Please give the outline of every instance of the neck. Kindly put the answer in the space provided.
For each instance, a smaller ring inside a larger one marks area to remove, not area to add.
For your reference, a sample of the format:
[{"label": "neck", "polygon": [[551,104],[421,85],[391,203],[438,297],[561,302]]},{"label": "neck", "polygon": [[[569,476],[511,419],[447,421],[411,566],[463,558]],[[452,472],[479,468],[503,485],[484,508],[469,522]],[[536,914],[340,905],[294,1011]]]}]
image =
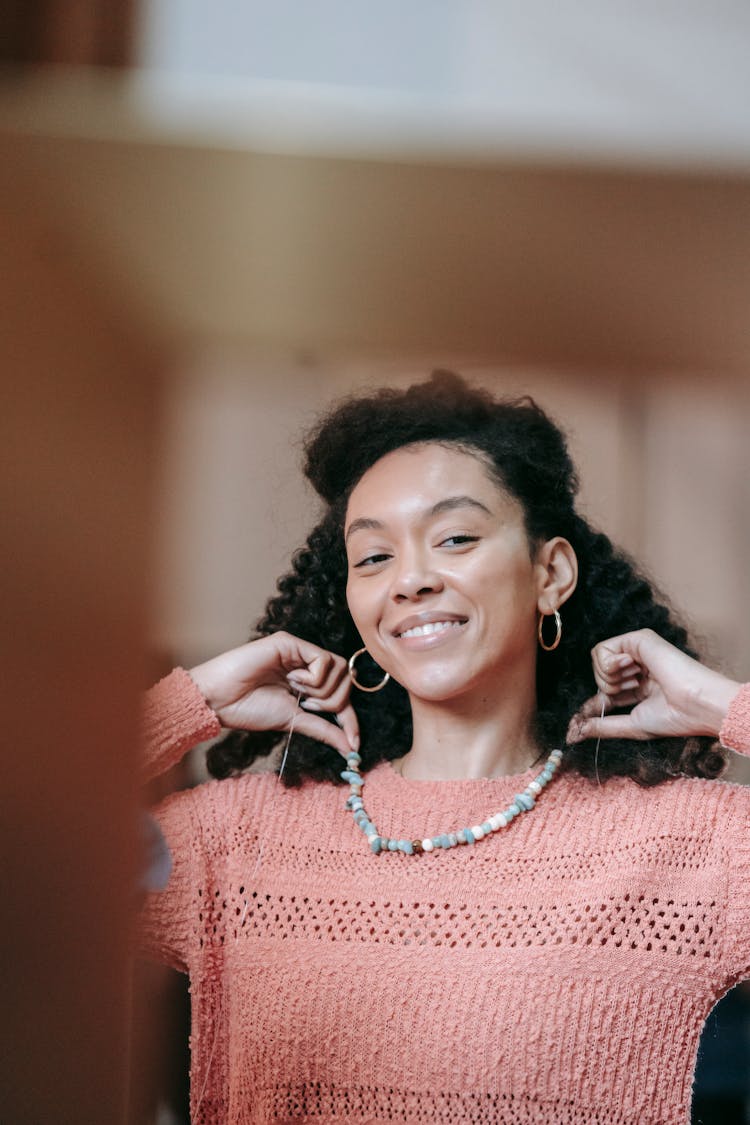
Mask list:
[{"label": "neck", "polygon": [[518,685],[504,685],[500,688],[494,687],[492,693],[479,691],[468,697],[436,702],[412,698],[413,740],[411,749],[396,765],[404,777],[414,780],[443,780],[493,778],[522,773],[536,761],[540,752],[532,733],[532,722],[535,709],[535,693],[532,685],[529,691],[518,690]]}]

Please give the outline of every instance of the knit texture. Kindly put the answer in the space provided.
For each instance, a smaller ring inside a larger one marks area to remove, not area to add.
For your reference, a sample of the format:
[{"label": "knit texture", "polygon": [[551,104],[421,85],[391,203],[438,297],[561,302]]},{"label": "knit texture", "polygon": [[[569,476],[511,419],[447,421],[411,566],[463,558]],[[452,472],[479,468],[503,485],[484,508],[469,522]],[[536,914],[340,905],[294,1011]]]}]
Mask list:
[{"label": "knit texture", "polygon": [[188,673],[183,668],[176,668],[146,694],[141,721],[142,739],[146,752],[141,761],[142,780],[148,780],[175,765],[193,745],[217,736],[221,733],[221,726],[215,714],[206,704]]},{"label": "knit texture", "polygon": [[[746,890],[750,866],[750,790],[720,782],[680,779],[644,791],[626,778],[599,786],[571,773],[555,778],[532,811],[478,844],[421,856],[373,855],[344,805],[349,788],[311,783],[290,791],[269,773],[208,784],[165,801],[157,813],[175,861],[168,889],[147,899],[142,939],[149,952],[190,974],[193,1006],[191,1098],[195,1125],[311,1121],[580,1125],[683,1125],[688,1121],[692,1077],[702,1023],[720,995],[750,973],[750,910]],[[366,806],[381,832],[400,838],[434,834],[481,821],[506,804],[539,771],[497,780],[414,782],[382,763],[366,775]],[[169,730],[155,739],[160,762],[169,760],[168,741],[182,746],[203,736],[209,722],[196,691],[182,681],[185,721],[180,724],[176,696],[165,699]],[[750,696],[735,702],[748,716]]]},{"label": "knit texture", "polygon": [[742,686],[738,694],[733,701],[721,728],[719,737],[722,744],[726,747],[741,751],[746,750],[750,747],[750,683]]}]

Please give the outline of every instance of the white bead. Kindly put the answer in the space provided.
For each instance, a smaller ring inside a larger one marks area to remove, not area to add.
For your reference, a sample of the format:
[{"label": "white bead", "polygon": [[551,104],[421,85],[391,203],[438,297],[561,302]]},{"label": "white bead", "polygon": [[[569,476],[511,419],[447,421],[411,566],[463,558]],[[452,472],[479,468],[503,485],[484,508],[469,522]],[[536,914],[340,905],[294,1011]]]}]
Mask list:
[{"label": "white bead", "polygon": [[422,840],[422,847],[424,852],[428,852],[432,851],[434,846],[431,839],[427,837],[427,839]]},{"label": "white bead", "polygon": [[372,843],[374,840],[378,839],[378,834],[376,833],[367,836],[368,843]]},{"label": "white bead", "polygon": [[507,826],[508,822],[507,817],[502,813],[497,814],[497,818],[499,822],[499,827],[503,827]]},{"label": "white bead", "polygon": [[485,834],[481,826],[477,825],[471,827],[471,831],[476,841],[483,838]]},{"label": "white bead", "polygon": [[494,832],[501,826],[499,814],[494,814],[489,818],[489,822]]},{"label": "white bead", "polygon": [[542,790],[542,786],[535,780],[530,782],[527,788],[533,794],[538,795]]}]

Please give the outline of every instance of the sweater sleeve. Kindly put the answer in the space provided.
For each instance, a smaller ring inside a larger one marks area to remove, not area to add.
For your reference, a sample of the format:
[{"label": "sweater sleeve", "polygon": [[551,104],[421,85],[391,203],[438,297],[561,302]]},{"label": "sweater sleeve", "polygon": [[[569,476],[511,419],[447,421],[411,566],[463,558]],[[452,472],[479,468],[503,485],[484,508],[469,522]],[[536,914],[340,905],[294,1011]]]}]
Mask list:
[{"label": "sweater sleeve", "polygon": [[196,896],[200,895],[201,876],[205,866],[200,848],[201,838],[200,819],[196,813],[195,791],[182,791],[167,798],[152,812],[163,834],[172,860],[168,882],[164,888],[146,895],[138,920],[137,944],[140,952],[151,959],[165,963],[180,971],[188,972],[192,933],[199,912],[196,906]]},{"label": "sweater sleeve", "polygon": [[723,838],[729,850],[727,869],[727,920],[722,937],[728,955],[729,985],[750,978],[750,788],[742,785],[720,783],[723,790],[724,803],[722,828],[716,839]]},{"label": "sweater sleeve", "polygon": [[720,730],[719,739],[723,746],[750,755],[750,683],[743,686],[732,701],[725,719]]},{"label": "sweater sleeve", "polygon": [[176,764],[189,749],[198,742],[217,736],[220,732],[221,726],[214,712],[208,707],[194,682],[184,669],[176,668],[147,693],[144,706],[142,723],[143,743],[141,772],[143,781],[147,781]]}]

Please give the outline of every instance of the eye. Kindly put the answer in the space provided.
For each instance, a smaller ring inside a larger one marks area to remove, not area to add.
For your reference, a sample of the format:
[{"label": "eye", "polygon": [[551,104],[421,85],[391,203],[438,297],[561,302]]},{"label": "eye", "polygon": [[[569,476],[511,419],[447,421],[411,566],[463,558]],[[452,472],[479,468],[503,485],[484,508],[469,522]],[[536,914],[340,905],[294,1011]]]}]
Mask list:
[{"label": "eye", "polygon": [[446,546],[450,547],[455,546],[461,546],[476,542],[479,540],[479,536],[467,534],[454,534],[447,537],[440,541],[439,546]]},{"label": "eye", "polygon": [[383,553],[374,553],[371,555],[367,556],[358,562],[353,564],[354,569],[374,566],[389,559],[390,555]]}]

